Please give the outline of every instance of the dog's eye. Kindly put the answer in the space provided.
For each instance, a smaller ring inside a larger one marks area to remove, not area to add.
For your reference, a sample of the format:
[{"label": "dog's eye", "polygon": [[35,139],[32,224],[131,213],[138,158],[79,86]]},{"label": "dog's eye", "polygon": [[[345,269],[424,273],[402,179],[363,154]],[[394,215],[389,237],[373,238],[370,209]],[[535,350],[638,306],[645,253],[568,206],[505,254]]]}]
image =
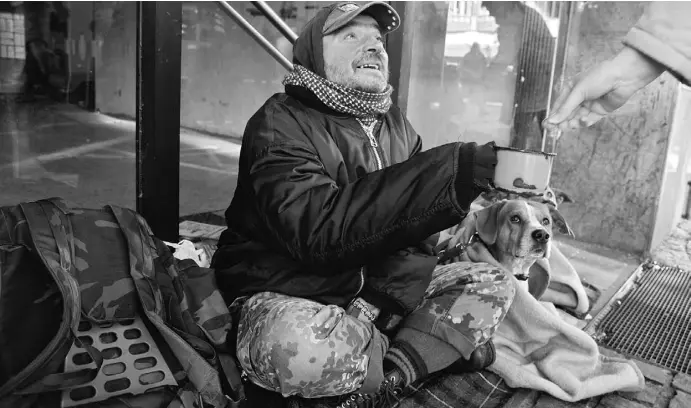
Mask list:
[{"label": "dog's eye", "polygon": [[550,220],[548,218],[544,218],[542,221],[542,224],[546,226],[550,224]]},{"label": "dog's eye", "polygon": [[520,221],[521,221],[519,216],[515,215],[511,217],[510,220],[513,223],[520,223]]}]

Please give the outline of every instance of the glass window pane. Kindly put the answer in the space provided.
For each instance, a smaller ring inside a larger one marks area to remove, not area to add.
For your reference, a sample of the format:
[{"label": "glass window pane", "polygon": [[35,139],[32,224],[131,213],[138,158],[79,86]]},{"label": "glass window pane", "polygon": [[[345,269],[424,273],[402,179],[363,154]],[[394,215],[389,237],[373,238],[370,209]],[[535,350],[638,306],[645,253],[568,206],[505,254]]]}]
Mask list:
[{"label": "glass window pane", "polygon": [[[212,211],[224,211],[230,203],[235,189],[241,139],[247,121],[272,94],[284,91],[281,82],[287,71],[214,2],[183,2],[183,13],[181,117],[180,208],[181,216]],[[270,42],[291,60],[292,44],[249,2],[234,1],[229,4]],[[266,2],[296,33],[325,5],[317,2]]]},{"label": "glass window pane", "polygon": [[[414,18],[410,87],[407,112],[412,123],[423,137],[427,148],[454,141],[472,141],[483,143],[493,140],[500,145],[541,150],[542,146],[542,121],[545,117],[556,80],[561,76],[557,57],[557,38],[561,22],[559,13],[567,4],[558,2],[480,1],[455,1],[451,2],[409,2],[409,12]],[[544,150],[551,151],[552,146],[548,145]]]},{"label": "glass window pane", "polygon": [[134,2],[1,2],[0,8],[0,183],[3,191],[0,197],[0,205],[11,205],[23,201],[59,196],[82,206],[95,207],[110,203],[133,208],[135,204],[135,62],[136,10]]}]

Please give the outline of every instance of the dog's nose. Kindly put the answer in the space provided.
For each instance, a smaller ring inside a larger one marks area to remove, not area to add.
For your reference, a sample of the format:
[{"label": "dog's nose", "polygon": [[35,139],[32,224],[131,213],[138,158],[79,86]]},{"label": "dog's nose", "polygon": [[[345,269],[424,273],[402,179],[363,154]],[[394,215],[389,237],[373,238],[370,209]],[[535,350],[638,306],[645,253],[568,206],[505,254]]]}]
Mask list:
[{"label": "dog's nose", "polygon": [[548,241],[550,237],[549,233],[547,231],[540,229],[541,230],[536,230],[532,232],[532,236],[536,241],[540,243],[544,243]]}]

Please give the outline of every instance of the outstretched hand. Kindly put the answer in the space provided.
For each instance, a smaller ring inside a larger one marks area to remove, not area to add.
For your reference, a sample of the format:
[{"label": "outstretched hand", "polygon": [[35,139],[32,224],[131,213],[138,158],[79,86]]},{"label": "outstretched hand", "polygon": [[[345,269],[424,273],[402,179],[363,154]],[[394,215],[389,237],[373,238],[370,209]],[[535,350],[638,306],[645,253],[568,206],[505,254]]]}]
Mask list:
[{"label": "outstretched hand", "polygon": [[634,49],[625,47],[617,56],[596,66],[578,77],[572,87],[564,91],[557,100],[554,105],[552,114],[546,119],[544,125],[549,128],[558,128],[562,130],[574,129],[591,126],[607,115],[624,105],[636,92],[650,83],[664,71],[662,66]]}]

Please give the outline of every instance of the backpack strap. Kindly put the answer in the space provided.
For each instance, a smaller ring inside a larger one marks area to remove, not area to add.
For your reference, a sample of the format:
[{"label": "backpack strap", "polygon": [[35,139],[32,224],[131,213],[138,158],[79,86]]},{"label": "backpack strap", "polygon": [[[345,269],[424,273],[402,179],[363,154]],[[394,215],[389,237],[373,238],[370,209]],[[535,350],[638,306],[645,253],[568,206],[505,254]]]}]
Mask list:
[{"label": "backpack strap", "polygon": [[130,258],[130,273],[141,302],[145,315],[158,330],[182,365],[189,379],[205,402],[217,408],[224,408],[228,406],[228,398],[223,393],[221,383],[221,377],[216,369],[203,358],[197,351],[165,322],[165,312],[160,288],[156,279],[154,261],[158,256],[158,250],[153,237],[153,233],[144,219],[134,211],[113,205],[108,205],[118,223],[129,248]]},{"label": "backpack strap", "polygon": [[19,390],[20,386],[35,373],[44,368],[55,358],[62,358],[74,342],[78,341],[76,333],[81,314],[81,301],[79,285],[74,275],[74,243],[68,209],[61,200],[53,199],[20,204],[23,213],[28,225],[31,238],[37,254],[54,279],[61,293],[63,301],[63,316],[58,332],[45,349],[21,372],[6,383],[0,390],[0,397],[10,392],[22,395],[67,389],[88,383],[96,377],[103,363],[103,357],[96,349],[85,344],[80,344],[89,354],[96,364],[96,368],[87,368],[68,373],[56,373],[48,375]]},{"label": "backpack strap", "polygon": [[243,408],[247,402],[242,377],[237,366],[235,358],[231,355],[224,353],[217,353],[218,360],[223,372],[223,374],[232,394],[236,394],[232,396],[226,395],[228,402],[227,408]]}]

